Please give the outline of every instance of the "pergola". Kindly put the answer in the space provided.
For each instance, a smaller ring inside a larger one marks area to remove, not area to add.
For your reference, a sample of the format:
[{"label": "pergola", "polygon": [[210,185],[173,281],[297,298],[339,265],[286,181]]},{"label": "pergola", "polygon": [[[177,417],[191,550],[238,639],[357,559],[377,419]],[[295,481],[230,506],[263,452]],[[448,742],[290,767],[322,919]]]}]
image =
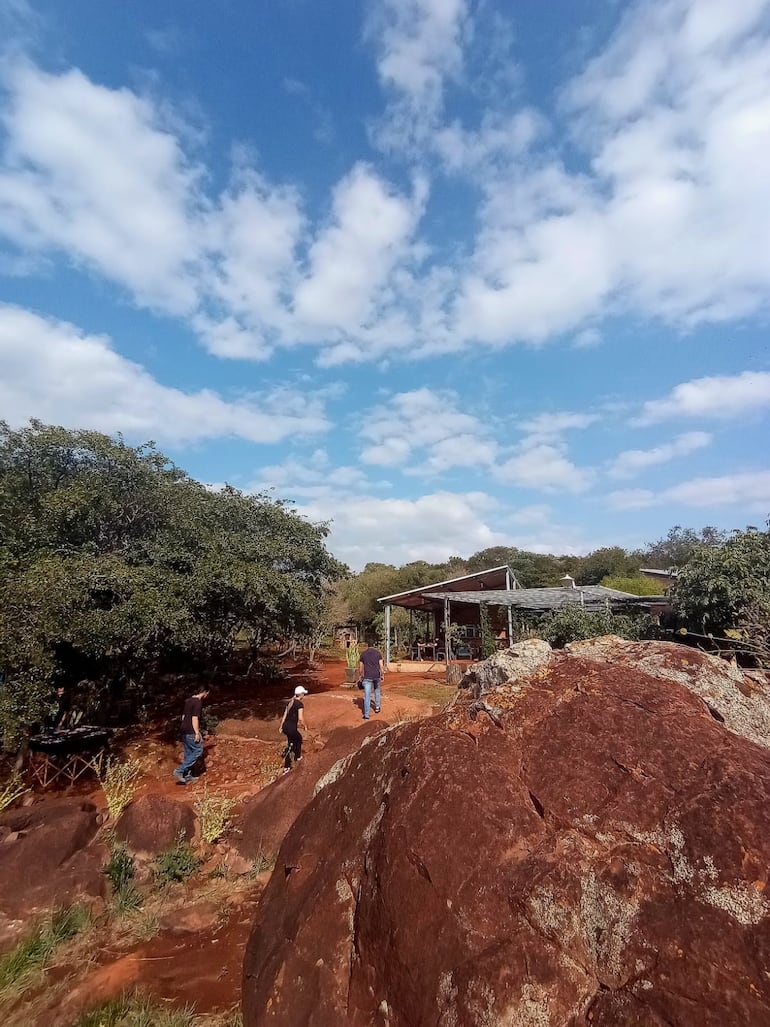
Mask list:
[{"label": "pergola", "polygon": [[669,607],[670,600],[664,596],[640,596],[599,585],[579,586],[569,577],[565,575],[566,586],[525,589],[520,587],[514,571],[506,565],[421,587],[379,599],[385,606],[386,638],[386,662],[390,661],[391,632],[390,627],[391,607],[396,606],[412,611],[420,610],[432,613],[436,621],[443,618],[446,662],[451,661],[450,628],[453,604],[473,607],[494,606],[506,609],[509,645],[513,635],[513,612],[537,614],[577,605],[591,612],[647,609],[653,615],[661,613]]}]

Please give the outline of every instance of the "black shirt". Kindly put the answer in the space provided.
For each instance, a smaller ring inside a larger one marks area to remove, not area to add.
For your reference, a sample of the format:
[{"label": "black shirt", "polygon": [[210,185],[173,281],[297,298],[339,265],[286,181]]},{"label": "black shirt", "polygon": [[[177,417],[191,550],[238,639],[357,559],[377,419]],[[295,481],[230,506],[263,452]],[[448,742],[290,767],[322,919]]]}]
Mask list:
[{"label": "black shirt", "polygon": [[197,716],[200,730],[200,720],[202,708],[202,700],[194,696],[186,699],[182,721],[182,734],[195,734],[195,729],[192,722],[193,717]]},{"label": "black shirt", "polygon": [[380,662],[382,659],[382,655],[378,649],[371,647],[362,652],[360,658],[364,668],[363,678],[375,681],[379,680],[381,676],[380,671]]},{"label": "black shirt", "polygon": [[292,733],[298,731],[298,725],[299,711],[304,709],[302,701],[295,697],[288,706],[282,730],[286,733]]}]

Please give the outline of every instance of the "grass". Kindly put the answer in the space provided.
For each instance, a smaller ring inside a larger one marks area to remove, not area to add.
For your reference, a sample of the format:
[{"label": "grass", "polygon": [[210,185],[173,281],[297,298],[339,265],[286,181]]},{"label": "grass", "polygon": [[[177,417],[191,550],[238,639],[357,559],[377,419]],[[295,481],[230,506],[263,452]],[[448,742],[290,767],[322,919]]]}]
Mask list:
[{"label": "grass", "polygon": [[98,770],[106,800],[107,807],[112,821],[116,820],[131,801],[135,793],[137,785],[137,779],[141,771],[141,766],[138,760],[132,759],[121,762],[111,756],[105,760],[101,760],[98,766]]},{"label": "grass", "polygon": [[0,812],[4,811],[29,790],[18,772],[14,772],[11,776],[4,781],[0,786]]},{"label": "grass", "polygon": [[456,690],[455,687],[446,684],[433,682],[424,682],[426,683],[410,685],[402,690],[398,690],[406,697],[428,702],[433,705],[442,706],[446,705],[453,696]]},{"label": "grass", "polygon": [[187,1008],[180,1010],[166,1010],[144,995],[134,992],[108,1001],[80,1016],[74,1027],[194,1027],[195,1019],[192,1009]]},{"label": "grass", "polygon": [[135,910],[142,904],[142,896],[134,884],[135,868],[135,862],[133,857],[125,846],[116,842],[112,847],[110,859],[104,868],[104,872],[111,882],[112,888],[112,905],[116,912],[120,914]]},{"label": "grass", "polygon": [[254,861],[252,868],[250,872],[250,876],[255,877],[267,870],[271,871],[274,870],[276,863],[276,854],[267,854],[260,850]]},{"label": "grass", "polygon": [[232,822],[232,812],[238,800],[216,793],[209,794],[205,783],[202,793],[197,796],[194,803],[194,808],[199,820],[202,838],[209,843],[213,843],[225,834]]},{"label": "grass", "polygon": [[184,881],[198,871],[203,862],[194,852],[189,844],[181,836],[173,848],[160,853],[156,856],[154,868],[156,884],[160,887],[165,887],[173,883]]},{"label": "grass", "polygon": [[35,931],[0,961],[0,996],[4,996],[16,990],[22,990],[36,974],[45,970],[50,964],[52,957],[61,946],[83,932],[90,925],[90,914],[84,906],[75,905],[54,911]]}]

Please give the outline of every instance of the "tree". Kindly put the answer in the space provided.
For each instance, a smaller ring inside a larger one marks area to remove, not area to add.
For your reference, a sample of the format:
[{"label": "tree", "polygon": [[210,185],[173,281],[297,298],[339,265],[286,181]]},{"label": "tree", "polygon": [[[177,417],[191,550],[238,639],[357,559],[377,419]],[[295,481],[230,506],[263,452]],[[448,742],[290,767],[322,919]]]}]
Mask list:
[{"label": "tree", "polygon": [[674,610],[682,622],[693,631],[724,636],[726,632],[736,632],[760,652],[764,661],[769,657],[768,643],[770,636],[770,532],[751,529],[736,532],[720,545],[702,546],[691,558],[679,575],[673,590]]},{"label": "tree", "polygon": [[3,697],[7,734],[15,718],[32,715],[53,675],[86,677],[112,682],[164,666],[209,665],[226,659],[237,643],[254,649],[266,640],[311,635],[322,618],[329,586],[345,569],[325,550],[326,525],[307,522],[282,503],[227,488],[215,493],[187,476],[151,444],[134,447],[95,432],[71,431],[34,422],[17,432],[0,422],[0,569],[4,600],[0,614],[0,668],[6,676]]},{"label": "tree", "polygon": [[712,526],[705,526],[700,532],[677,525],[670,529],[666,536],[658,540],[641,553],[642,564],[657,569],[681,568],[703,547],[721,546],[727,537],[726,533]]}]

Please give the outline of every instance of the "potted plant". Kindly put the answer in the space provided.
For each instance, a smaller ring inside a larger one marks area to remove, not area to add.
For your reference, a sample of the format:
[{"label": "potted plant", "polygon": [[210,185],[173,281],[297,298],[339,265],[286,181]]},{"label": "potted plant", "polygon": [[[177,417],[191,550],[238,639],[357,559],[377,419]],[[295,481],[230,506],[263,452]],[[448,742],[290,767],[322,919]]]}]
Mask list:
[{"label": "potted plant", "polygon": [[360,651],[357,642],[351,642],[350,646],[346,650],[346,660],[345,681],[349,684],[355,684],[358,676],[358,665],[360,657]]}]

